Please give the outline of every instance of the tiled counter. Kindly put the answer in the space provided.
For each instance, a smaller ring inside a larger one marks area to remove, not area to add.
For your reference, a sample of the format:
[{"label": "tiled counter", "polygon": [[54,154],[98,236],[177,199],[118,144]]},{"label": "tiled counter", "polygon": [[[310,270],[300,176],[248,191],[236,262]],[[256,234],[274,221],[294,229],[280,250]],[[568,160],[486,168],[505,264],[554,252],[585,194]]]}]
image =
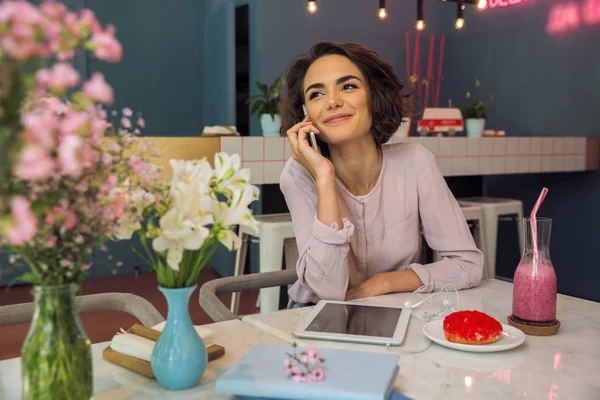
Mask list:
[{"label": "tiled counter", "polygon": [[[439,167],[444,176],[455,176],[565,172],[575,172],[597,169],[600,138],[572,137],[500,137],[496,138],[436,137],[412,137],[408,138],[395,138],[393,142],[406,141],[412,143],[420,143],[435,155]],[[292,156],[287,138],[281,137],[220,137],[220,150],[229,153],[239,153],[242,159],[243,166],[251,169],[253,184],[273,184],[278,183],[280,175],[287,159]]]}]

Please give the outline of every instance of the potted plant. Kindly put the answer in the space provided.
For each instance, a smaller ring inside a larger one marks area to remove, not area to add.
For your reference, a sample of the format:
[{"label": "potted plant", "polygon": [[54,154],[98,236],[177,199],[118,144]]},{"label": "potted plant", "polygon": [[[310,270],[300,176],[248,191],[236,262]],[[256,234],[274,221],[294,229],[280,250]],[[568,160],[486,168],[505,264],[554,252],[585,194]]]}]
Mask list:
[{"label": "potted plant", "polygon": [[259,197],[259,188],[250,184],[250,169],[240,168],[241,162],[240,156],[217,153],[214,159],[214,170],[206,159],[189,161],[170,160],[173,176],[169,185],[159,184],[135,191],[129,197],[129,211],[121,220],[118,239],[130,239],[135,232],[146,253],[143,257],[156,273],[160,291],[165,295],[168,305],[168,314],[166,324],[153,350],[151,361],[152,370],[158,382],[167,389],[182,390],[195,386],[205,371],[207,364],[207,354],[204,343],[192,325],[188,308],[189,298],[197,286],[198,275],[222,243],[229,250],[237,249],[242,242],[234,232],[235,225],[244,225],[258,233],[258,224],[248,206]]},{"label": "potted plant", "polygon": [[[481,137],[485,128],[485,124],[487,117],[487,111],[494,109],[486,105],[486,101],[493,101],[494,98],[492,93],[488,93],[487,96],[478,99],[474,99],[471,92],[467,91],[466,93],[467,103],[460,109],[465,120],[466,129],[468,137]],[[477,78],[475,82],[475,87],[478,88],[482,85]]]},{"label": "potted plant", "polygon": [[278,115],[281,98],[280,97],[280,91],[285,79],[281,76],[275,79],[274,83],[270,86],[257,80],[256,84],[261,93],[259,95],[251,96],[248,100],[248,104],[253,103],[251,107],[251,115],[258,113],[260,117],[263,136],[280,136],[279,132],[281,124],[279,113]]},{"label": "potted plant", "polygon": [[122,58],[122,48],[114,36],[114,27],[103,28],[89,9],[71,13],[63,3],[48,1],[37,7],[26,1],[0,1],[0,160],[0,246],[27,265],[27,271],[19,280],[33,284],[35,311],[30,329],[23,345],[21,362],[23,399],[89,399],[93,397],[93,385],[91,344],[81,324],[74,297],[91,263],[93,249],[111,239],[125,207],[127,193],[143,185],[151,169],[146,167],[145,154],[137,146],[144,142],[133,134],[132,125],[144,126],[143,119],[131,120],[132,111],[124,108],[119,129],[113,129],[102,106],[113,102],[113,92],[100,73],[94,73],[85,83],[70,62],[77,49],[87,49],[102,61],[116,62]]}]

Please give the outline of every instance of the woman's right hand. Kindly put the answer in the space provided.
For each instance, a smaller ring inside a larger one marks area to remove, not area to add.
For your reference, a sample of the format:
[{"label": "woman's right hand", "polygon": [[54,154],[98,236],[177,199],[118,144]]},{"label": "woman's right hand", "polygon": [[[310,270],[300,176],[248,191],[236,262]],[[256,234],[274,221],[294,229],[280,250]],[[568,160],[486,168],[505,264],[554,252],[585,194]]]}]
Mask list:
[{"label": "woman's right hand", "polygon": [[308,135],[312,132],[319,135],[320,131],[315,127],[307,116],[304,120],[290,128],[286,133],[291,145],[292,155],[293,159],[302,165],[313,177],[317,181],[333,179],[335,176],[335,170],[331,161],[324,157],[310,146],[308,139]]}]

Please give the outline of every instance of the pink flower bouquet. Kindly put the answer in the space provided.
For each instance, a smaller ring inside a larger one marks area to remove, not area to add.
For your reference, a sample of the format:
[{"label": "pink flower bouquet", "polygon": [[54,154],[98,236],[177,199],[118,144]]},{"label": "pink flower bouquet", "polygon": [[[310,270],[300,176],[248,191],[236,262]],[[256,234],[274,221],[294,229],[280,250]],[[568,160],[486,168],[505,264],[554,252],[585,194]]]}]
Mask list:
[{"label": "pink flower bouquet", "polygon": [[[128,214],[128,196],[139,188],[151,187],[159,172],[145,160],[153,154],[150,145],[136,136],[130,110],[124,110],[120,129],[111,125],[102,106],[113,103],[113,91],[98,72],[85,83],[70,62],[77,49],[87,49],[100,59],[110,62],[120,61],[122,51],[113,27],[103,28],[89,9],[71,13],[62,3],[48,1],[37,7],[26,1],[0,1],[0,245],[27,262],[31,270],[20,277],[34,284],[36,310],[22,350],[22,398],[27,399],[88,399],[93,397],[93,380],[90,342],[80,323],[74,295],[86,269],[90,267],[90,256],[94,247],[115,236],[122,217]],[[144,119],[138,119],[137,126],[143,127]]]},{"label": "pink flower bouquet", "polygon": [[120,219],[126,212],[128,193],[151,182],[159,176],[157,170],[145,161],[153,154],[150,144],[135,136],[143,122],[131,123],[132,110],[124,109],[120,128],[116,129],[108,121],[102,106],[113,103],[113,92],[100,73],[94,73],[89,81],[82,82],[79,74],[69,62],[76,49],[83,47],[91,51],[100,59],[111,62],[120,61],[121,46],[114,36],[114,27],[102,28],[91,11],[69,12],[63,4],[48,1],[37,8],[25,1],[5,1],[0,4],[0,158],[0,244],[27,262],[31,270],[21,278],[38,285],[52,285],[81,282],[83,271],[89,268],[92,249],[114,236]]}]

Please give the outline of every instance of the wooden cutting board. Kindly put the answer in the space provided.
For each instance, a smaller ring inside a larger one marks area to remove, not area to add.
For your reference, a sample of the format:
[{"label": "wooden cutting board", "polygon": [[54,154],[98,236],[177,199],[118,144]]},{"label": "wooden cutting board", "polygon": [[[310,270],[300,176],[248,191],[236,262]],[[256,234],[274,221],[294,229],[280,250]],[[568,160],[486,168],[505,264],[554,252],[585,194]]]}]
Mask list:
[{"label": "wooden cutting board", "polygon": [[[105,359],[128,369],[132,370],[145,376],[154,379],[150,362],[114,351],[109,345],[102,353]],[[157,341],[161,332],[138,324],[134,324],[129,331],[131,333],[153,341]],[[225,353],[224,347],[217,345],[214,345],[207,347],[208,359],[209,362],[222,357]]]}]

